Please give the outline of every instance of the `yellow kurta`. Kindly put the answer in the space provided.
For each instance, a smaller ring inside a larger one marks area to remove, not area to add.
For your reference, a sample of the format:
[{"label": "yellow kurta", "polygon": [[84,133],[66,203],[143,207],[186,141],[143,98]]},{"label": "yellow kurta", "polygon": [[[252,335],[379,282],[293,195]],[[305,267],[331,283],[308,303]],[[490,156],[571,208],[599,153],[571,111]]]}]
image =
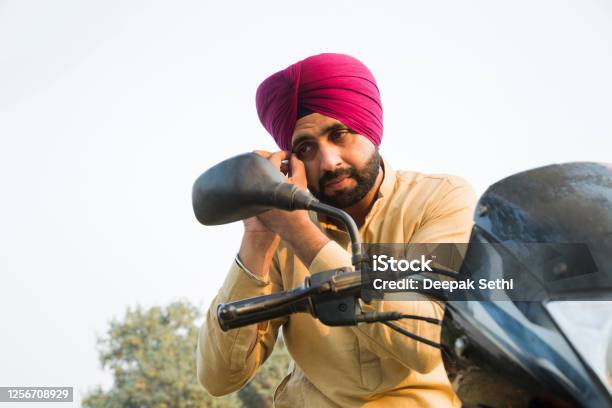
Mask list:
[{"label": "yellow kurta", "polygon": [[[345,327],[327,327],[308,314],[296,314],[268,322],[223,332],[217,323],[216,310],[218,304],[290,289],[302,284],[307,275],[350,264],[349,241],[347,234],[332,224],[317,220],[315,214],[310,214],[330,240],[318,253],[309,267],[305,266],[287,245],[281,242],[274,256],[268,280],[263,280],[242,269],[234,261],[222,287],[210,306],[200,332],[197,351],[197,369],[199,381],[212,395],[222,395],[238,390],[254,376],[258,368],[272,352],[280,326],[293,361],[289,373],[275,392],[275,407],[460,407],[460,402],[453,392],[446,375],[439,350],[411,339],[379,323]],[[359,233],[364,243],[468,243],[476,197],[472,188],[460,178],[446,175],[431,175],[407,171],[395,171],[383,161],[385,174],[377,198]],[[375,301],[364,310],[396,310],[408,314],[423,315],[442,319],[444,311],[438,302],[424,301]],[[405,319],[395,322],[415,334],[439,342],[440,327],[423,321]]]}]

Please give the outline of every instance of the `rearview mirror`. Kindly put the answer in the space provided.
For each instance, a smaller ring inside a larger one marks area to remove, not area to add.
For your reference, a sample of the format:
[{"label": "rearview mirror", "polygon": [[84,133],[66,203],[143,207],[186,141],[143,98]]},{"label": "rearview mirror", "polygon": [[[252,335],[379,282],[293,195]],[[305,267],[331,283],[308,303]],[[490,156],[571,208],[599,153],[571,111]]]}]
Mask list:
[{"label": "rearview mirror", "polygon": [[309,192],[303,190],[292,184],[285,182],[279,170],[266,159],[254,153],[247,153],[230,158],[214,166],[202,174],[194,184],[192,194],[193,209],[199,222],[205,225],[217,225],[233,222],[254,216],[272,208],[277,208],[290,211],[296,209],[308,209],[310,204],[317,201]]}]

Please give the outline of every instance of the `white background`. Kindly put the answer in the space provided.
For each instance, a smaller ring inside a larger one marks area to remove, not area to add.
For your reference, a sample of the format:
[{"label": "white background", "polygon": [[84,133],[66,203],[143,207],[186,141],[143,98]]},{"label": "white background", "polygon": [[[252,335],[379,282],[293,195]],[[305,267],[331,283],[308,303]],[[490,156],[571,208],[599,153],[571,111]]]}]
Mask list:
[{"label": "white background", "polygon": [[257,148],[274,149],[274,143],[257,120],[254,101],[256,87],[268,75],[310,55],[326,51],[352,54],[367,64],[378,80],[384,106],[385,134],[380,152],[395,168],[461,175],[481,194],[490,183],[515,172],[550,163],[582,160],[610,162],[612,127],[612,3],[606,0],[544,1],[394,1],[290,2],[34,1],[0,0],[0,351],[0,385],[75,386],[77,398],[97,384],[111,384],[99,365],[95,344],[96,336],[105,332],[109,319],[122,316],[127,305],[162,305],[183,298],[207,308],[238,248],[241,224],[204,228],[193,219],[190,197],[192,183],[202,171],[227,157]]}]

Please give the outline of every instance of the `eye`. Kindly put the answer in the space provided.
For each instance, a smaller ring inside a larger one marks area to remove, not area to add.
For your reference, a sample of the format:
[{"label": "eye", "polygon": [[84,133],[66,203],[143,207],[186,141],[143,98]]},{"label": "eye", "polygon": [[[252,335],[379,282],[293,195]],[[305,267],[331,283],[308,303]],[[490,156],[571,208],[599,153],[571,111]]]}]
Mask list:
[{"label": "eye", "polygon": [[307,142],[299,145],[294,149],[294,152],[300,160],[304,161],[305,160],[309,160],[313,158],[316,152],[316,147],[314,143],[312,143]]},{"label": "eye", "polygon": [[334,142],[340,142],[345,137],[347,133],[349,133],[348,129],[341,129],[334,131],[330,136],[330,140]]}]

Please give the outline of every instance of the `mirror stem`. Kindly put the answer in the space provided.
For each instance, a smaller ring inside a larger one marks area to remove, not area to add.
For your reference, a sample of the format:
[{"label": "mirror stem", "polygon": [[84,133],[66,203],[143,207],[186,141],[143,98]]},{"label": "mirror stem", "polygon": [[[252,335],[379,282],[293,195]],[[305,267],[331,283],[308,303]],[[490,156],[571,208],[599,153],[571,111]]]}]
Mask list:
[{"label": "mirror stem", "polygon": [[367,261],[367,257],[362,252],[360,237],[358,228],[355,222],[349,214],[344,211],[332,206],[316,201],[309,203],[308,209],[312,210],[319,213],[322,213],[337,219],[344,223],[346,227],[351,241],[352,255],[352,262],[356,272],[361,272],[363,263]]}]

